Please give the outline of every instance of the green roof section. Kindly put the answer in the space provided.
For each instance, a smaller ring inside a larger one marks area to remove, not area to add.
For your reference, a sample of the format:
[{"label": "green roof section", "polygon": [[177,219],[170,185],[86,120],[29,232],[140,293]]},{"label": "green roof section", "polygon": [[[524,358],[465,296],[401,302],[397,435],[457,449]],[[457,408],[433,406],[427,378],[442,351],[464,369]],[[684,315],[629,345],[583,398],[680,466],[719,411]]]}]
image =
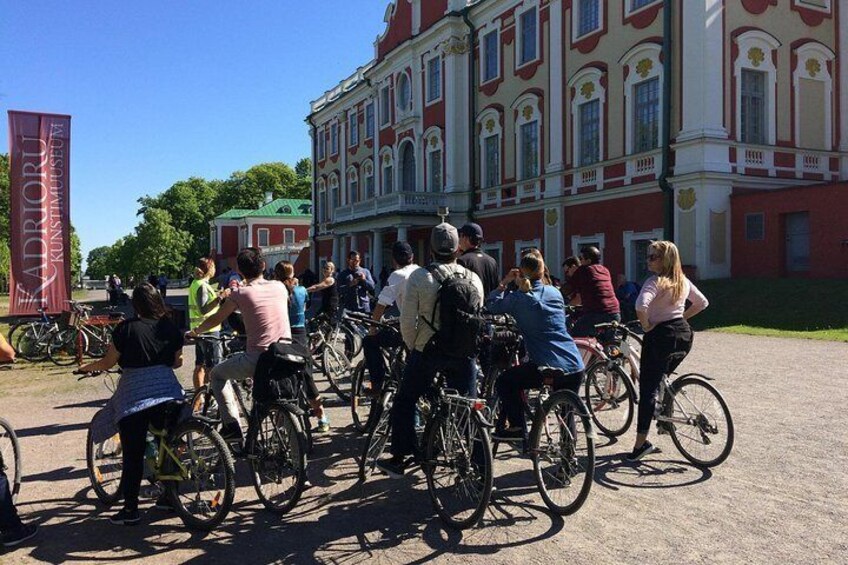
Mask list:
[{"label": "green roof section", "polygon": [[312,204],[311,200],[303,199],[295,199],[279,198],[255,210],[239,209],[232,209],[216,217],[216,219],[238,219],[248,217],[262,217],[271,218],[294,217],[310,217],[312,213]]}]

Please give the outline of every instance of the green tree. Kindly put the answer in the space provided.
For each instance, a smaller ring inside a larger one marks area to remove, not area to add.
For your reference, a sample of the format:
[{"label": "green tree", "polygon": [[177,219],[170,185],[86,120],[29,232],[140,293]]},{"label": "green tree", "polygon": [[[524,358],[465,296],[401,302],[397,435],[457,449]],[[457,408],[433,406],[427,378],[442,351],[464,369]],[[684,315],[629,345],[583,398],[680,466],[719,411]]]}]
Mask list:
[{"label": "green tree", "polygon": [[297,189],[295,198],[310,198],[313,178],[312,177],[313,171],[312,166],[312,162],[310,158],[302,158],[295,164],[295,171],[297,175]]},{"label": "green tree", "polygon": [[103,280],[111,274],[109,267],[110,254],[112,250],[112,246],[100,246],[89,251],[86,262],[87,268],[85,273],[88,278]]},{"label": "green tree", "polygon": [[143,219],[136,229],[135,239],[134,260],[130,272],[135,275],[164,272],[172,276],[183,273],[186,266],[186,256],[191,244],[191,236],[184,231],[176,228],[173,224],[172,216],[168,211],[155,208],[148,208],[144,213]]},{"label": "green tree", "polygon": [[82,260],[81,243],[78,235],[72,224],[70,227],[70,252],[71,274],[71,282],[72,286],[79,282],[81,276],[82,266]]},{"label": "green tree", "polygon": [[221,213],[232,208],[254,209],[264,203],[266,193],[270,192],[274,198],[301,198],[305,195],[303,184],[295,170],[288,165],[280,162],[258,164],[245,172],[238,171],[233,173],[230,178],[221,185],[215,207],[217,212]]}]

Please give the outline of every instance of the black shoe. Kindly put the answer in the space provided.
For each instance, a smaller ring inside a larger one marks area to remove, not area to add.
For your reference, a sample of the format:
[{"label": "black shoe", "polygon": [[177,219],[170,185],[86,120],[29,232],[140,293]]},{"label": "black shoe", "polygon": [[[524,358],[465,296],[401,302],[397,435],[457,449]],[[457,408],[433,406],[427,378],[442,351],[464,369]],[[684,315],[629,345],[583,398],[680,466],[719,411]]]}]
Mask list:
[{"label": "black shoe", "polygon": [[495,432],[492,436],[492,440],[503,442],[519,442],[524,440],[524,431],[519,428],[513,428],[509,429],[501,430]]},{"label": "black shoe", "polygon": [[21,526],[15,529],[2,533],[2,545],[5,547],[13,547],[26,541],[34,537],[38,531],[38,526],[34,524],[22,524]]},{"label": "black shoe", "polygon": [[635,462],[640,460],[650,453],[659,453],[662,451],[651,443],[647,441],[638,449],[634,449],[631,453],[626,456],[626,460],[629,462]]},{"label": "black shoe", "polygon": [[224,440],[228,442],[240,442],[243,440],[243,436],[241,428],[239,424],[235,422],[232,422],[225,425],[223,425],[219,433]]},{"label": "black shoe", "polygon": [[398,479],[404,476],[405,472],[412,462],[412,458],[408,458],[403,456],[393,456],[389,459],[384,459],[377,462],[377,467],[391,478]]},{"label": "black shoe", "polygon": [[110,523],[117,525],[125,525],[130,526],[139,524],[140,520],[138,510],[134,510],[122,509],[110,518]]}]

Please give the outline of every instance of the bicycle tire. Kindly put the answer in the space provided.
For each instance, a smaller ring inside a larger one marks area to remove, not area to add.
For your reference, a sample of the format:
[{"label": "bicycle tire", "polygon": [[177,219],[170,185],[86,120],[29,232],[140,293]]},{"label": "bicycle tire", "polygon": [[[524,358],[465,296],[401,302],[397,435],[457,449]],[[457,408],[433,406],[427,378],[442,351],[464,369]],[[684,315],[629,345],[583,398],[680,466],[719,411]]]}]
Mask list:
[{"label": "bicycle tire", "polygon": [[45,333],[41,336],[39,331],[40,323],[31,323],[18,326],[19,331],[13,337],[10,331],[10,339],[9,343],[13,343],[17,356],[32,362],[38,362],[47,359],[47,341],[50,336],[50,332],[48,328],[42,329]]},{"label": "bicycle tire", "polygon": [[104,441],[95,444],[92,437],[92,429],[90,425],[86,439],[86,460],[88,477],[97,499],[105,506],[111,506],[121,498],[121,479],[123,467],[120,439],[118,433]]},{"label": "bicycle tire", "polygon": [[376,402],[372,402],[372,396],[367,393],[372,391],[366,385],[367,368],[362,360],[353,371],[350,406],[354,430],[361,434],[367,433]]},{"label": "bicycle tire", "polygon": [[85,354],[94,358],[101,358],[105,356],[112,342],[112,334],[110,329],[106,326],[91,326],[87,328],[91,332],[92,337],[88,339],[88,346],[85,351]]},{"label": "bicycle tire", "polygon": [[335,348],[328,345],[324,347],[323,356],[323,372],[329,383],[333,391],[345,402],[349,402],[351,394],[351,378],[352,368],[349,360],[343,351],[339,351]]},{"label": "bicycle tire", "polygon": [[211,420],[216,421],[220,419],[218,405],[214,395],[208,385],[204,385],[196,390],[191,400],[192,414]]},{"label": "bicycle tire", "polygon": [[[575,394],[568,391],[559,391],[552,394],[544,403],[535,418],[530,435],[530,445],[537,487],[545,504],[553,513],[561,516],[573,514],[581,508],[590,494],[595,468],[595,449],[591,423],[584,404]],[[568,428],[569,419],[574,427],[574,431]],[[580,485],[575,485],[574,477],[582,477],[577,481]],[[561,500],[556,494],[565,494]],[[579,446],[583,438],[583,447]]]},{"label": "bicycle tire", "polygon": [[[182,480],[170,480],[165,482],[168,495],[175,511],[186,526],[192,529],[207,531],[214,529],[225,519],[233,503],[235,492],[235,474],[233,457],[228,446],[218,433],[208,426],[197,420],[188,420],[176,426],[168,439],[168,444],[175,454],[181,458],[181,465],[187,470],[183,474],[170,456],[165,457],[162,472],[166,475],[184,475]],[[201,496],[200,487],[211,486],[210,492]],[[197,513],[208,514],[207,510],[212,511],[211,517],[198,517]],[[186,495],[182,494],[183,487],[186,487]],[[215,473],[209,472],[212,468],[216,469]],[[204,454],[209,461],[203,460]]]},{"label": "bicycle tire", "polygon": [[[430,498],[441,520],[452,529],[463,530],[475,525],[481,520],[491,498],[493,483],[493,463],[491,442],[487,428],[475,419],[475,415],[469,410],[463,428],[471,426],[470,441],[459,449],[446,447],[446,444],[462,443],[465,439],[465,429],[460,430],[459,425],[453,426],[457,419],[439,416],[428,429],[425,441],[425,463],[421,466],[424,470]],[[448,509],[448,501],[477,491],[478,496],[458,510]],[[437,476],[441,469],[450,469],[457,476],[448,478],[445,486],[441,489],[437,483]],[[470,510],[469,514],[463,518],[458,516]],[[458,457],[458,461],[454,462],[453,457]]]},{"label": "bicycle tire", "polygon": [[[9,488],[13,502],[15,501],[21,489],[22,477],[22,472],[21,451],[19,442],[13,426],[9,422],[0,417],[0,470],[7,474],[9,481]],[[10,477],[7,471],[12,471]]]},{"label": "bicycle tire", "polygon": [[391,408],[393,401],[394,391],[389,390],[384,392],[378,404],[375,409],[374,418],[375,423],[369,432],[367,438],[360,462],[359,474],[360,480],[364,482],[375,470],[378,462],[385,452],[391,436]]},{"label": "bicycle tire", "polygon": [[[306,454],[306,438],[299,418],[285,407],[273,405],[263,410],[262,418],[257,418],[248,435],[248,455],[251,466],[251,478],[258,497],[267,510],[280,515],[287,513],[297,504],[305,488],[307,459]],[[289,486],[280,494],[272,494],[272,487],[285,483]]]},{"label": "bicycle tire", "polygon": [[584,386],[585,398],[585,403],[594,423],[600,431],[609,437],[616,437],[625,433],[631,425],[634,418],[636,393],[629,376],[616,364],[611,364],[605,361],[600,361],[595,363],[588,369]]},{"label": "bicycle tire", "polygon": [[[710,383],[702,377],[692,374],[682,376],[673,382],[664,400],[663,414],[669,417],[679,418],[687,414],[675,414],[675,408],[678,404],[674,401],[679,394],[685,396],[690,404],[695,405],[692,399],[694,393],[685,394],[686,389],[702,388],[709,395],[713,397],[714,404],[722,413],[727,436],[718,454],[709,458],[703,458],[696,455],[686,446],[682,440],[685,436],[682,431],[687,424],[671,423],[669,429],[672,441],[680,453],[689,461],[698,467],[714,467],[725,461],[732,450],[735,439],[735,431],[733,421],[727,403],[719,391]],[[709,414],[705,414],[702,407],[695,406],[699,413],[697,417],[697,431],[700,435],[702,442],[708,446],[712,442],[705,433],[716,436],[722,422],[710,419]],[[687,438],[698,440],[696,435],[694,438]]]},{"label": "bicycle tire", "polygon": [[88,348],[88,342],[86,334],[74,328],[68,328],[54,333],[53,334],[47,346],[48,356],[53,363],[59,366],[70,366],[77,362],[80,349],[83,356]]}]

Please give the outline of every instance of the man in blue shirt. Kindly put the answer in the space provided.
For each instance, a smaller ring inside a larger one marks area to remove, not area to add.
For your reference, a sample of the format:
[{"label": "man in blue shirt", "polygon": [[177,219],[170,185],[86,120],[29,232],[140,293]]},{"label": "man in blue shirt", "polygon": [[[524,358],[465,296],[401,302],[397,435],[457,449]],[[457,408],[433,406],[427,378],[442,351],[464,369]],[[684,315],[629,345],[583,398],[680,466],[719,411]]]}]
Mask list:
[{"label": "man in blue shirt", "polygon": [[348,267],[339,274],[338,279],[340,298],[342,307],[347,310],[366,314],[371,312],[369,293],[373,293],[375,289],[375,284],[370,271],[360,266],[361,260],[360,254],[356,251],[351,251],[348,256]]}]

